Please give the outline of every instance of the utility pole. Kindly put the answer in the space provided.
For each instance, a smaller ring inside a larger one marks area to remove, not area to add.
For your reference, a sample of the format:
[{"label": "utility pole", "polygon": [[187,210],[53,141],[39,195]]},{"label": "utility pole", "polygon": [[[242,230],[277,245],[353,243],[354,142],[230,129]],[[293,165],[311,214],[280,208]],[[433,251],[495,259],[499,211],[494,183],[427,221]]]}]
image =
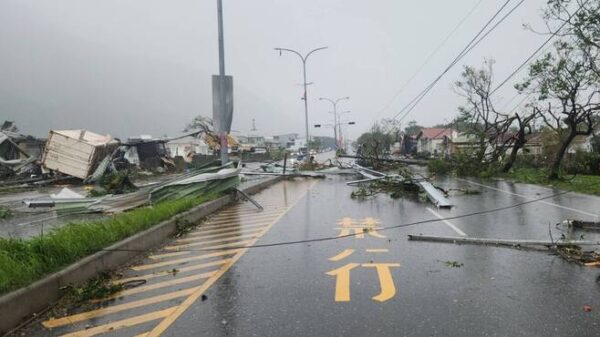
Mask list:
[{"label": "utility pole", "polygon": [[[338,98],[335,100],[328,98],[322,97],[318,99],[327,101],[331,103],[333,107],[334,121],[334,130],[335,148],[337,151],[339,142],[338,135],[338,126],[339,124],[337,110],[337,105],[340,101],[344,100],[348,100],[351,98],[349,97],[344,97]],[[340,136],[341,134],[341,125],[340,127]]]},{"label": "utility pole", "polygon": [[[304,102],[305,118],[305,128],[306,136],[307,152],[309,152],[309,146],[310,142],[309,135],[308,110],[307,87],[308,83],[307,82],[306,63],[309,56],[313,53],[320,50],[326,49],[329,47],[323,47],[317,48],[312,50],[305,55],[303,55],[296,51],[291,49],[281,48],[275,48],[275,50],[280,51],[280,56],[283,51],[294,53],[301,59],[303,68],[303,85],[304,91],[303,98]],[[310,157],[307,154],[306,158]]]}]

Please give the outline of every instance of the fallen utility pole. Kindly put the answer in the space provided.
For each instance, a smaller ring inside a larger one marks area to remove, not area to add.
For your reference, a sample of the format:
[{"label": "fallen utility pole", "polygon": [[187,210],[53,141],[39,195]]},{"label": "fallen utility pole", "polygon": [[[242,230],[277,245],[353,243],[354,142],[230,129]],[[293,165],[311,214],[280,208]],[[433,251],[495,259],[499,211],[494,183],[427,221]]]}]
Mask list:
[{"label": "fallen utility pole", "polygon": [[453,206],[449,200],[435,187],[429,182],[425,180],[422,180],[416,183],[425,191],[427,195],[429,200],[438,208],[450,208]]},{"label": "fallen utility pole", "polygon": [[408,235],[409,240],[447,243],[464,244],[497,245],[512,246],[545,246],[549,247],[554,246],[587,246],[600,245],[600,241],[583,241],[579,240],[571,241],[561,241],[535,240],[503,239],[479,238],[448,236],[413,235]]},{"label": "fallen utility pole", "polygon": [[427,160],[411,159],[404,159],[382,158],[377,158],[360,156],[346,155],[338,155],[338,157],[343,158],[347,158],[363,160],[374,160],[382,162],[386,162],[401,163],[412,165],[417,165],[426,166],[428,162]]}]

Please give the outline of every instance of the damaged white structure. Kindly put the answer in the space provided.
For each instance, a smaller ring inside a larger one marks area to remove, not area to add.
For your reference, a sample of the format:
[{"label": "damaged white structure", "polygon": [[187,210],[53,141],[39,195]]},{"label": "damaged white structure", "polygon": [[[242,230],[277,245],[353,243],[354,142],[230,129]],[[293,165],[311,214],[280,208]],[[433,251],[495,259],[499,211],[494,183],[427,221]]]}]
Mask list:
[{"label": "damaged white structure", "polygon": [[51,130],[42,157],[42,163],[44,168],[82,179],[86,178],[93,173],[102,159],[113,152],[119,146],[119,142],[111,137],[97,134],[83,129],[77,130]]}]

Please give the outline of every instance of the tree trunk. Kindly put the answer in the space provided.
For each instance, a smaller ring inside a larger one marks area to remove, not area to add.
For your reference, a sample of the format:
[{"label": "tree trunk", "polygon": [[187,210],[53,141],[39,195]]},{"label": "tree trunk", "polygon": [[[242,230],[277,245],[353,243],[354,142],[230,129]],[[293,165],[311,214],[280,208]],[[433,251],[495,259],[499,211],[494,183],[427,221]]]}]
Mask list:
[{"label": "tree trunk", "polygon": [[508,160],[503,167],[502,170],[503,173],[506,173],[511,169],[514,164],[516,160],[517,156],[519,150],[522,146],[519,142],[515,143],[513,147],[510,155]]},{"label": "tree trunk", "polygon": [[513,166],[517,158],[518,152],[524,145],[526,141],[525,140],[525,130],[519,130],[518,134],[517,139],[514,144],[510,155],[508,160],[505,164],[502,170],[503,173],[507,173]]},{"label": "tree trunk", "polygon": [[577,133],[576,130],[572,128],[568,136],[565,138],[563,140],[551,166],[550,173],[547,179],[554,180],[558,179],[559,175],[560,165],[564,156],[568,148],[572,141],[576,137]]}]

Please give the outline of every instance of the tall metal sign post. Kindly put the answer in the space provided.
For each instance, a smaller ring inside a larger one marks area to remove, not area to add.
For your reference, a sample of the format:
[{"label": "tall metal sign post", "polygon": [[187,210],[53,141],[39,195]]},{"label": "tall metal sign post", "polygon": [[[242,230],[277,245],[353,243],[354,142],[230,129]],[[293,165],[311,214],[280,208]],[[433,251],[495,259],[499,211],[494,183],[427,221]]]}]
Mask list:
[{"label": "tall metal sign post", "polygon": [[213,122],[215,132],[219,135],[220,145],[220,153],[221,161],[223,165],[229,161],[228,154],[228,145],[227,136],[231,129],[232,118],[233,114],[233,77],[225,75],[224,50],[223,15],[223,11],[222,0],[217,0],[218,20],[218,35],[219,57],[219,75],[213,75],[212,80],[213,102]]}]

